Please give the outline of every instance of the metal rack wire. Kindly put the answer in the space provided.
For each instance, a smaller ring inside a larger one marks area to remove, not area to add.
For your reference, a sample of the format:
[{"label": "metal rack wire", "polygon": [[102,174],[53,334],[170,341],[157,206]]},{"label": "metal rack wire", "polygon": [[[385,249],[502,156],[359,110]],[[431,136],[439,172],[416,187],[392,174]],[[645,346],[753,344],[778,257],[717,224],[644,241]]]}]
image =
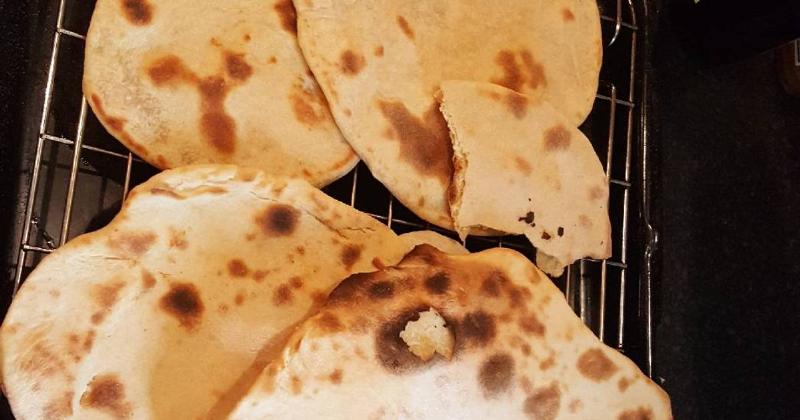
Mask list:
[{"label": "metal rack wire", "polygon": [[[573,308],[601,339],[621,351],[626,351],[626,315],[631,312],[624,306],[632,301],[625,295],[636,290],[649,292],[649,287],[630,284],[639,280],[628,265],[630,249],[629,234],[633,214],[630,208],[631,193],[638,182],[632,169],[637,99],[635,92],[637,37],[636,11],[632,0],[599,0],[605,43],[604,66],[619,70],[601,82],[593,111],[583,128],[589,136],[604,163],[611,193],[609,208],[612,218],[613,257],[602,261],[586,259],[569,266],[564,276],[555,280]],[[74,133],[66,135],[54,129],[53,106],[61,101],[77,101],[77,98],[57,97],[57,76],[63,55],[75,52],[65,50],[64,43],[78,43],[80,51],[85,40],[84,31],[66,26],[65,19],[70,8],[88,8],[91,4],[69,0],[60,0],[48,69],[44,98],[20,240],[13,289],[15,294],[29,271],[39,259],[81,232],[74,229],[76,191],[81,184],[81,174],[87,171],[102,179],[104,192],[106,179],[102,169],[92,170],[83,153],[93,153],[113,159],[124,175],[117,179],[119,199],[123,199],[137,182],[136,172],[153,172],[144,162],[119,147],[90,145],[85,132],[91,115],[86,100],[81,97]],[[397,202],[369,173],[361,163],[355,170],[324,190],[334,197],[370,214],[397,231],[431,229],[452,236],[452,232],[444,231],[419,219]],[[535,251],[526,240],[516,237],[498,238],[469,238],[465,244],[473,251],[493,246],[511,247],[533,258]],[[642,308],[638,308],[643,327],[645,354],[640,363],[645,372],[652,375],[651,315],[648,295]],[[41,193],[49,183],[65,182],[63,202],[59,203]],[[48,160],[44,149],[52,146],[66,147],[69,155],[61,163]],[[63,180],[52,171],[45,173],[44,168],[60,164],[66,172]],[[73,89],[74,95],[81,96],[79,89]],[[49,215],[43,223],[42,212]],[[373,205],[379,201],[387,203],[380,206]],[[60,232],[53,236],[47,230]]]}]

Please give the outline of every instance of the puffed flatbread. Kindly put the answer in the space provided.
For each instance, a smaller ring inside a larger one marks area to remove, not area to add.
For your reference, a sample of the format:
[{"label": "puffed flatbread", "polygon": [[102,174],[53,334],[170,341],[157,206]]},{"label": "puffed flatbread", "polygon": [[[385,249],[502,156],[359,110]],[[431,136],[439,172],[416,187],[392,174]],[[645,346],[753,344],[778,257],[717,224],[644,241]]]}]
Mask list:
[{"label": "puffed flatbread", "polygon": [[[507,249],[497,248],[464,256],[449,256],[423,244],[410,253],[398,266],[374,273],[353,275],[331,292],[328,303],[293,334],[279,359],[269,364],[248,394],[233,412],[232,419],[615,419],[672,419],[669,396],[622,354],[604,345],[577,317],[553,283],[520,254]],[[436,353],[426,352],[429,338],[437,340]]]},{"label": "puffed flatbread", "polygon": [[316,186],[327,184],[353,169],[358,159],[335,125],[326,101],[297,46],[295,13],[291,0],[252,1],[248,0],[97,0],[86,42],[83,90],[89,104],[105,128],[136,154],[160,169],[200,163],[230,163],[261,169],[273,175],[304,178]]},{"label": "puffed flatbread", "polygon": [[154,419],[192,419],[224,416],[256,377],[294,325],[311,314],[343,277],[398,262],[410,247],[379,222],[331,198],[302,181],[274,178],[257,171],[215,165],[182,168],[162,173],[135,189],[110,226],[74,239],[43,260],[29,276],[11,305],[0,332],[3,389],[19,419],[98,419],[121,418]]}]

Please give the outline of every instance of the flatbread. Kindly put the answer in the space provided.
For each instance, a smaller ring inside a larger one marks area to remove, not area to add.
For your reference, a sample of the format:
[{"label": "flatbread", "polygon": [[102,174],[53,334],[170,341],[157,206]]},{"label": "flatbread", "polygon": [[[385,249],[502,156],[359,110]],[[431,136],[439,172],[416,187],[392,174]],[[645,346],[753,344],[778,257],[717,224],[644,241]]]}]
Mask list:
[{"label": "flatbread", "polygon": [[496,82],[524,93],[539,95],[553,103],[575,127],[583,121],[591,109],[598,82],[602,51],[599,13],[595,0],[409,1],[370,0],[362,1],[334,0],[297,0],[299,42],[304,55],[330,103],[333,114],[344,135],[375,176],[407,207],[425,220],[445,228],[452,227],[446,196],[452,171],[447,127],[438,111],[439,105],[434,97],[441,81],[451,79]]},{"label": "flatbread", "polygon": [[27,279],[13,302],[0,331],[3,387],[17,418],[110,418],[191,419],[223,416],[264,367],[291,327],[309,315],[343,277],[397,262],[410,248],[381,223],[323,194],[302,180],[284,181],[254,171],[214,165],[190,167],[164,172],[134,190],[118,216],[105,229],[76,238],[43,260]]},{"label": "flatbread", "polygon": [[295,14],[291,0],[273,0],[266,2],[243,0],[216,1],[206,0],[98,0],[87,36],[83,88],[89,104],[105,128],[136,154],[160,169],[200,163],[230,163],[257,168],[278,176],[301,177],[318,186],[328,184],[353,168],[359,159],[343,138],[332,118],[325,98],[302,57],[296,39]]},{"label": "flatbread", "polygon": [[406,241],[410,244],[412,248],[417,245],[424,244],[429,244],[441,251],[453,255],[465,255],[470,253],[462,244],[455,240],[433,231],[426,230],[424,231],[419,231],[411,232],[399,235],[401,239]]},{"label": "flatbread", "polygon": [[[417,247],[396,267],[374,273],[353,275],[331,292],[328,303],[290,338],[281,358],[269,364],[251,390],[233,412],[232,419],[445,419],[555,419],[578,418],[606,419],[671,419],[669,396],[641,372],[633,362],[600,342],[572,311],[558,289],[523,256],[511,250],[498,248],[465,256],[448,256],[426,245]],[[410,351],[404,337],[421,312],[433,310],[442,317],[453,338],[451,358],[436,353],[427,363]]]},{"label": "flatbread", "polygon": [[589,140],[546,101],[518,94],[501,86],[486,83],[447,81],[440,86],[443,99],[442,110],[452,133],[455,169],[451,200],[451,210],[458,232],[464,236],[472,226],[481,226],[515,234],[525,234],[539,252],[550,256],[557,261],[547,263],[548,273],[559,274],[560,269],[581,257],[606,258],[611,254],[610,225],[608,213],[608,182],[601,164]]}]

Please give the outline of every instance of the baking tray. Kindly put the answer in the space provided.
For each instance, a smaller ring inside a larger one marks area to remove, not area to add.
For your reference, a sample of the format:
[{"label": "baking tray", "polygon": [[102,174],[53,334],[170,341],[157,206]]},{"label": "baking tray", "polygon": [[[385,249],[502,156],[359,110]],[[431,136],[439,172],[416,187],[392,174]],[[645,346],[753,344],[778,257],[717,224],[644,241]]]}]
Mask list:
[{"label": "baking tray", "polygon": [[[41,2],[42,46],[30,94],[37,99],[24,115],[30,133],[20,141],[19,163],[22,169],[16,182],[19,192],[14,228],[7,247],[9,272],[3,311],[30,272],[45,256],[75,236],[98,229],[113,218],[129,190],[158,172],[128,151],[104,130],[81,94],[84,40],[95,1],[52,0]],[[576,313],[604,342],[631,357],[647,375],[654,377],[652,332],[654,288],[657,282],[656,269],[657,232],[652,207],[652,149],[647,140],[646,77],[647,35],[647,2],[630,0],[599,0],[604,49],[599,89],[591,115],[580,128],[589,137],[606,171],[610,187],[609,208],[612,225],[612,257],[607,260],[584,259],[568,267],[564,275],[554,280]],[[375,217],[399,233],[429,228],[456,239],[454,234],[424,222],[395,200],[362,163],[341,179],[324,189],[326,193]],[[535,251],[523,236],[495,238],[468,237],[465,245],[473,251],[499,246],[512,248],[534,259]]]}]

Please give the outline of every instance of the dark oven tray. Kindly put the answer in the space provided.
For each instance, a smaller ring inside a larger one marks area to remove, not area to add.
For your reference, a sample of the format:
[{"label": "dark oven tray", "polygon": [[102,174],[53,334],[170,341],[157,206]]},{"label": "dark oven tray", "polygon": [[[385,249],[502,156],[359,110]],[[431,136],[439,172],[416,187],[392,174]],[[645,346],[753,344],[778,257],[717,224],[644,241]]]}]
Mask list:
[{"label": "dark oven tray", "polygon": [[[81,95],[84,38],[95,2],[74,0],[41,0],[23,3],[7,17],[19,19],[15,27],[28,53],[23,76],[15,88],[20,96],[29,99],[10,115],[15,129],[6,149],[4,171],[12,173],[4,182],[12,222],[3,243],[8,276],[2,296],[4,314],[16,290],[41,259],[72,237],[103,227],[115,215],[128,191],[157,172],[130,153],[104,130]],[[637,0],[599,0],[605,48],[601,80],[593,111],[581,128],[589,136],[609,176],[613,255],[607,261],[583,260],[571,266],[556,282],[580,317],[608,344],[632,358],[646,374],[654,376],[652,332],[656,278],[657,222],[651,201],[654,151],[647,138],[647,86],[648,12],[646,2]],[[351,173],[324,189],[328,194],[376,217],[398,232],[433,229],[452,237],[456,236],[425,223],[391,197],[387,190],[371,176],[365,165],[361,164]],[[534,251],[523,237],[469,238],[465,244],[473,251],[496,246],[512,247],[533,259]]]}]

